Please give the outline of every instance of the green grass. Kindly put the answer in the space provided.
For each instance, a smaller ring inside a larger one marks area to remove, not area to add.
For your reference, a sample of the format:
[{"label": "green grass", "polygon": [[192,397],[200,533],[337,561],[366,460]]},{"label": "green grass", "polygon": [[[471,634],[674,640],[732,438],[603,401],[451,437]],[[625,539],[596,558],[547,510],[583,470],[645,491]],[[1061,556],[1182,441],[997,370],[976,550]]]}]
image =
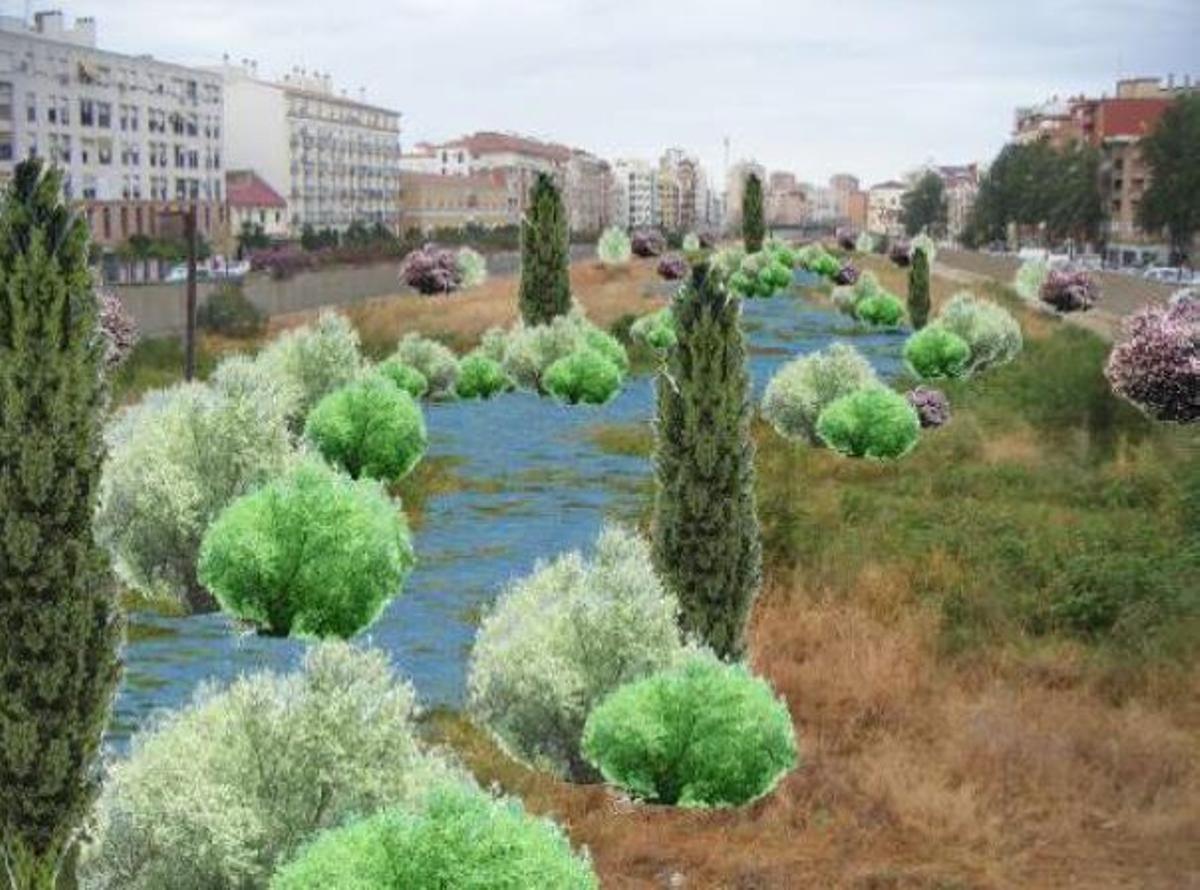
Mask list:
[{"label": "green grass", "polygon": [[[146,338],[139,341],[113,379],[113,402],[118,405],[127,404],[137,400],[148,391],[173,385],[183,380],[184,356],[183,342],[179,336]],[[197,378],[203,380],[212,372],[218,359],[203,347],[203,338],[197,338],[196,364]]]}]

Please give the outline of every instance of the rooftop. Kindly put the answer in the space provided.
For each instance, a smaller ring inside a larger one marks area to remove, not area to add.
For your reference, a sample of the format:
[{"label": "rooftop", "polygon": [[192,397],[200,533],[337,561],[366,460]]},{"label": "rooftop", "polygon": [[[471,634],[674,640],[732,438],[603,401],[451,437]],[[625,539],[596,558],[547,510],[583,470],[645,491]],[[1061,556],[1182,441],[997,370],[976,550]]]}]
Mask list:
[{"label": "rooftop", "polygon": [[227,202],[232,207],[241,207],[250,208],[265,207],[286,208],[286,200],[252,170],[231,171],[226,173],[226,184]]}]

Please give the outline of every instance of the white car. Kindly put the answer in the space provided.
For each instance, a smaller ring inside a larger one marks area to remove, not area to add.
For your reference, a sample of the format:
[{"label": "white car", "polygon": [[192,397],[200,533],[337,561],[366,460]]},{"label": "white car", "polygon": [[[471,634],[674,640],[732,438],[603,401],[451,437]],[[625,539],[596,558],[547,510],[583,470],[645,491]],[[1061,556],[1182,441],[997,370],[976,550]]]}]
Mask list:
[{"label": "white car", "polygon": [[1144,272],[1142,277],[1148,280],[1168,284],[1177,284],[1181,286],[1189,285],[1197,280],[1196,273],[1189,271],[1171,267],[1151,267]]}]

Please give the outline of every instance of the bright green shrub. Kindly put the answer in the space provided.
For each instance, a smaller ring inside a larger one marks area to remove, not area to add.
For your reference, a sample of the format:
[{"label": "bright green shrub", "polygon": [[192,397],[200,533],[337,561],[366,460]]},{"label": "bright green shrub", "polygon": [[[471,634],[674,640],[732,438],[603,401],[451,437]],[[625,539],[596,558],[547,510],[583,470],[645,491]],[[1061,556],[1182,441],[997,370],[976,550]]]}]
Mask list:
[{"label": "bright green shrub", "polygon": [[692,657],[680,666],[624,686],[602,701],[588,717],[582,744],[585,755],[609,782],[651,802],[689,806],[737,806],[767,793],[797,762],[797,747],[790,713],[765,680],[754,677],[741,664],[725,664],[708,654]]},{"label": "bright green shrub", "polygon": [[479,286],[486,282],[488,273],[485,258],[478,252],[469,247],[463,246],[455,253],[455,262],[460,278],[460,287],[464,289]]},{"label": "bright green shrub", "polygon": [[971,353],[967,342],[955,334],[940,327],[935,326],[926,328],[910,336],[904,347],[904,357],[910,369],[919,377],[924,379],[961,377],[966,373]]},{"label": "bright green shrub", "polygon": [[399,807],[322,835],[271,880],[271,890],[336,890],[530,890],[598,890],[599,884],[586,855],[575,855],[564,832],[550,820],[529,816],[517,799],[494,799],[479,791],[453,787],[434,790],[418,812]]},{"label": "bright green shrub", "polygon": [[411,395],[400,389],[390,380],[378,375],[368,375],[324,397],[310,412],[305,428],[305,436],[327,460],[343,469],[353,478],[368,477],[393,483],[406,476],[422,458],[427,447],[427,434],[421,409]]},{"label": "bright green shrub", "polygon": [[452,350],[438,342],[415,333],[408,333],[400,341],[391,359],[415,369],[425,377],[428,385],[428,397],[435,400],[453,398],[460,370],[457,357]]},{"label": "bright green shrub", "polygon": [[426,395],[429,389],[428,381],[424,375],[416,369],[399,361],[393,357],[379,364],[375,369],[377,373],[390,381],[415,399],[419,399]]},{"label": "bright green shrub", "polygon": [[519,388],[537,391],[548,391],[545,380],[549,368],[556,362],[583,350],[595,351],[606,357],[623,377],[629,366],[626,351],[617,339],[597,328],[578,309],[556,317],[548,324],[532,326],[519,323],[507,332],[494,328],[484,335],[478,352],[501,363],[505,373]]},{"label": "bright green shrub", "polygon": [[600,260],[605,266],[622,266],[628,264],[632,255],[631,241],[628,234],[621,228],[617,226],[611,226],[604,231],[598,241],[597,248],[597,253]]},{"label": "bright green shrub", "polygon": [[933,324],[957,335],[967,342],[970,349],[969,373],[975,373],[1010,362],[1019,354],[1023,346],[1022,330],[1019,323],[1008,311],[992,301],[977,298],[969,292],[962,292],[954,296],[940,311]]},{"label": "bright green shrub", "polygon": [[818,418],[817,431],[821,439],[831,448],[846,456],[882,459],[893,459],[901,457],[914,447],[919,437],[920,426],[919,417],[914,409],[903,396],[882,386],[870,386],[834,401],[823,410]]},{"label": "bright green shrub", "polygon": [[673,315],[669,307],[639,318],[631,327],[630,334],[633,339],[657,351],[665,351],[676,345],[676,336]]},{"label": "bright green shrub", "polygon": [[417,709],[413,687],[395,672],[383,652],[326,642],[308,649],[301,670],[288,674],[261,672],[242,676],[224,690],[205,684],[188,707],[156,718],[134,737],[130,755],[111,763],[81,857],[80,886],[86,890],[263,890],[277,867],[322,831],[397,805],[419,806],[431,788],[470,781],[446,760],[422,750],[416,736]]},{"label": "bright green shrub", "polygon": [[859,303],[869,297],[886,294],[876,275],[869,271],[863,271],[854,285],[834,287],[831,296],[836,307],[843,313],[852,317],[857,317],[856,311]]},{"label": "bright green shrub", "polygon": [[543,384],[547,392],[566,404],[602,404],[610,400],[622,387],[622,375],[621,370],[603,354],[593,349],[584,348],[556,361],[546,371]]},{"label": "bright green shrub", "polygon": [[299,393],[295,415],[289,419],[295,428],[302,427],[308,411],[326,395],[350,382],[358,376],[362,369],[358,333],[346,318],[334,312],[323,311],[314,325],[298,328],[284,333],[262,352],[258,359],[270,373],[282,378]]},{"label": "bright green shrub", "polygon": [[584,346],[598,352],[616,366],[623,376],[629,371],[629,361],[627,353],[622,343],[609,333],[594,326],[588,322],[584,332]]},{"label": "bright green shrub", "polygon": [[231,503],[208,529],[201,546],[198,577],[230,614],[255,626],[262,635],[349,638],[373,622],[385,606],[398,593],[415,560],[404,516],[375,481],[353,481],[315,458],[305,458],[283,476]]},{"label": "bright green shrub", "polygon": [[858,302],[855,308],[855,315],[861,321],[867,324],[878,327],[894,327],[900,324],[904,315],[903,306],[899,299],[888,293],[871,295]]},{"label": "bright green shrub", "polygon": [[832,402],[861,388],[878,383],[875,371],[866,359],[853,347],[842,343],[834,343],[826,349],[796,358],[779,369],[769,382],[764,393],[762,408],[763,415],[779,434],[787,438],[817,442],[816,425],[821,411]]},{"label": "bright green shrub", "polygon": [[478,351],[464,357],[460,362],[460,374],[456,389],[457,395],[461,398],[490,398],[494,395],[511,390],[514,385],[497,361]]},{"label": "bright green shrub", "polygon": [[93,522],[96,539],[110,554],[122,582],[149,597],[173,597],[195,612],[212,611],[216,603],[197,579],[196,566],[202,538],[211,521],[233,500],[283,472],[292,451],[284,416],[296,402],[280,392],[259,387],[260,382],[277,379],[243,364],[223,364],[220,373],[222,391],[195,382],[148,394],[142,403],[120,414],[105,433],[110,451],[101,476],[99,502]]},{"label": "bright green shrub", "polygon": [[536,567],[532,574],[511,586],[482,620],[472,653],[467,683],[469,712],[515,756],[562,776],[586,780],[594,775],[579,755],[579,742],[588,713],[597,701],[623,684],[674,664],[684,653],[677,624],[678,602],[663,586],[652,567],[648,547],[638,536],[617,527],[602,531],[592,557],[586,560],[576,551]]}]

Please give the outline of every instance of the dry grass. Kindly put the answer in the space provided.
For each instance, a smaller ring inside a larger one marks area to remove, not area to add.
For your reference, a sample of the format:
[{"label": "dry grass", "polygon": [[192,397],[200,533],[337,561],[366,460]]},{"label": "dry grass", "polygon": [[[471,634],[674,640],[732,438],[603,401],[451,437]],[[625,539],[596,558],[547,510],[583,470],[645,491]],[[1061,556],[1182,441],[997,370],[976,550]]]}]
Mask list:
[{"label": "dry grass", "polygon": [[[367,351],[377,354],[387,351],[404,333],[415,331],[441,340],[462,349],[469,349],[489,327],[511,325],[518,317],[517,297],[519,281],[518,275],[492,276],[482,286],[446,297],[425,297],[411,293],[399,294],[362,301],[343,310],[357,328]],[[625,314],[639,315],[657,308],[663,303],[654,296],[657,279],[654,261],[636,259],[625,269],[608,270],[592,260],[573,263],[570,272],[573,294],[591,320],[605,328]],[[314,310],[278,316],[271,320],[272,333],[309,322],[316,316]]]}]

